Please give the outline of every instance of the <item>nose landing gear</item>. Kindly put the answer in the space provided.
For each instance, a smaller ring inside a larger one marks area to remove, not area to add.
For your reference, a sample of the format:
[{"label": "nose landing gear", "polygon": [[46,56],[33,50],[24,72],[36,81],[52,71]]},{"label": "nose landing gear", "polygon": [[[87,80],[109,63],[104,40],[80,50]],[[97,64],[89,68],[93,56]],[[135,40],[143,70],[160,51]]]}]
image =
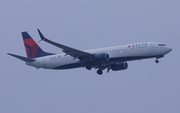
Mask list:
[{"label": "nose landing gear", "polygon": [[154,61],[157,63],[159,63],[159,60],[157,59]]},{"label": "nose landing gear", "polygon": [[162,58],[165,56],[163,55],[161,56],[156,56],[156,58],[155,62],[158,63],[159,63],[159,60],[157,59]]}]

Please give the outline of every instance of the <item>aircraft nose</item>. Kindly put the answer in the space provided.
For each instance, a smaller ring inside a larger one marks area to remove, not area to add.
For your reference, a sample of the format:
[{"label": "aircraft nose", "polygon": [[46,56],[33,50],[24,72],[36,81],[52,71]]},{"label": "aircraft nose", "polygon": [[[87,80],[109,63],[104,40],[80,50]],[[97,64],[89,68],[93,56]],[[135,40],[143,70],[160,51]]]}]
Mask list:
[{"label": "aircraft nose", "polygon": [[172,48],[168,47],[166,47],[167,54],[168,53],[172,51]]}]

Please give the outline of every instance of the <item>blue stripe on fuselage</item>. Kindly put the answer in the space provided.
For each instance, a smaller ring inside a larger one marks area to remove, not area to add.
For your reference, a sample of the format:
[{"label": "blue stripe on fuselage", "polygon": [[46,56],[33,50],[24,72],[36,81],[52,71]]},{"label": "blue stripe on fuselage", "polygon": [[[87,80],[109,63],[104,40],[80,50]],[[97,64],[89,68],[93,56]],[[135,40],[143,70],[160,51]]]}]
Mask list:
[{"label": "blue stripe on fuselage", "polygon": [[80,63],[72,63],[74,64],[70,64],[59,66],[53,69],[69,69],[82,67],[82,64]]}]

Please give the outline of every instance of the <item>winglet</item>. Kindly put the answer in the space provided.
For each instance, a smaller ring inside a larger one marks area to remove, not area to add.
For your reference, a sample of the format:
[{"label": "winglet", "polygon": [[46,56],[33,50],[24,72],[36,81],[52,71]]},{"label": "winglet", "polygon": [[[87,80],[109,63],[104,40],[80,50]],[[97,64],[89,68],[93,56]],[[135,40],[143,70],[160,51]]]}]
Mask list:
[{"label": "winglet", "polygon": [[37,29],[40,36],[41,40],[47,40],[43,35],[39,29]]}]

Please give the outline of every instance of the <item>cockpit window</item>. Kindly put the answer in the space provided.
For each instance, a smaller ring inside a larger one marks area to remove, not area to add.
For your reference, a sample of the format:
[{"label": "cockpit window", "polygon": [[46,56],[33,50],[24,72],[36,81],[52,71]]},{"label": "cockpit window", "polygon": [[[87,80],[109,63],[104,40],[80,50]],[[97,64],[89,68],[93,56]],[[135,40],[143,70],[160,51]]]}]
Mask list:
[{"label": "cockpit window", "polygon": [[158,46],[166,46],[166,44],[158,44]]}]

